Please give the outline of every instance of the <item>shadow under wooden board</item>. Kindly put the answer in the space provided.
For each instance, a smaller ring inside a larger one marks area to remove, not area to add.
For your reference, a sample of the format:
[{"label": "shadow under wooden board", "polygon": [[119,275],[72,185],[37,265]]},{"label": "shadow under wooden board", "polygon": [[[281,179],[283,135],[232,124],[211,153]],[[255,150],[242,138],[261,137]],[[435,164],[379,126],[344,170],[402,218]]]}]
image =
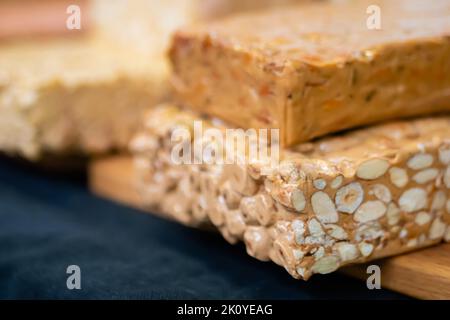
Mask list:
[{"label": "shadow under wooden board", "polygon": [[[410,296],[423,299],[450,299],[450,244],[444,244],[394,257],[379,260],[371,263],[381,267],[381,286]],[[97,195],[137,208],[142,208],[139,194],[136,189],[134,172],[131,158],[127,156],[112,156],[91,161],[89,168],[89,180],[91,191]],[[365,280],[370,276],[366,271],[368,265],[355,265],[341,269],[343,273]]]}]

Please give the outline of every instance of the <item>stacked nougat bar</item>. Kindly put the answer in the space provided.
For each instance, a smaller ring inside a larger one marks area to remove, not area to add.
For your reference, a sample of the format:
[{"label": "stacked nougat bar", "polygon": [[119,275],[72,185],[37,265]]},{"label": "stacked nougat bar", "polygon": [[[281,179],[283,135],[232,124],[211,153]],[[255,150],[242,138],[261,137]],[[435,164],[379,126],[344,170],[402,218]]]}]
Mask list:
[{"label": "stacked nougat bar", "polygon": [[[188,225],[214,225],[230,243],[244,241],[249,254],[261,260],[271,260],[284,267],[295,278],[308,279],[311,275],[330,273],[344,265],[363,262],[416,249],[450,239],[450,76],[450,4],[444,0],[425,5],[419,0],[401,1],[377,1],[382,13],[382,30],[368,30],[365,21],[368,1],[330,2],[304,5],[288,9],[240,16],[182,31],[175,36],[170,54],[174,71],[173,81],[180,105],[164,105],[150,112],[146,117],[145,128],[132,142],[141,191],[148,206]],[[191,135],[173,140],[173,133],[183,126],[192,132],[195,121],[202,121],[203,125],[224,131],[228,128],[280,128],[283,146],[278,163],[255,162],[227,164],[176,164],[171,151],[178,144],[196,145],[211,144],[207,137]],[[343,133],[336,132],[372,123],[379,123]],[[417,118],[393,121],[413,116]]]},{"label": "stacked nougat bar", "polygon": [[[175,165],[172,156],[173,145],[181,143],[171,139],[173,131],[183,126],[191,128],[193,123],[200,120],[212,127],[215,119],[207,120],[195,114],[170,105],[164,105],[147,114],[146,128],[132,142],[141,192],[147,206],[187,225],[196,226],[214,225],[230,243],[244,240],[249,254],[261,260],[271,260],[287,269],[293,277],[306,279],[315,273],[329,273],[344,265],[397,254],[437,243],[443,240],[450,241],[450,115],[388,123],[298,145],[282,152],[280,164],[276,166],[255,163],[246,165],[230,164],[221,165],[191,164]],[[185,143],[202,145],[202,141],[193,141],[194,134]]]}]

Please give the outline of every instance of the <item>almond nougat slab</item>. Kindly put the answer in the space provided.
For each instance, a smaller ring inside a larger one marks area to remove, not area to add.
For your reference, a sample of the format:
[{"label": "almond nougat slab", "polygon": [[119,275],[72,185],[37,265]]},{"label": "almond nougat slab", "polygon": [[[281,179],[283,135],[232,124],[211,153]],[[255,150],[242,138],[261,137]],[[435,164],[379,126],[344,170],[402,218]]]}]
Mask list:
[{"label": "almond nougat slab", "polygon": [[[171,132],[181,126],[191,127],[200,117],[172,106],[163,106],[147,114],[146,128],[132,142],[141,192],[147,205],[182,223],[193,226],[214,225],[230,243],[244,241],[249,255],[261,260],[271,260],[285,268],[295,278],[307,279],[312,275],[332,272],[344,265],[363,262],[428,246],[450,239],[450,118],[446,116],[391,123],[350,132],[344,135],[325,138],[312,143],[303,144],[282,152],[282,160],[279,165],[266,168],[261,165],[176,165],[171,160]],[[214,126],[223,127],[222,123],[215,122]]]},{"label": "almond nougat slab", "polygon": [[166,96],[168,89],[167,81],[168,69],[163,59],[151,60],[144,56],[105,42],[99,38],[74,36],[64,39],[60,38],[8,41],[0,44],[0,151],[23,156],[34,159],[46,154],[92,154],[125,148],[138,126],[144,110],[159,102]]},{"label": "almond nougat slab", "polygon": [[[432,1],[425,5],[422,0],[376,1],[362,0],[358,1],[327,1],[283,9],[235,16],[219,21],[180,30],[174,37],[170,54],[174,72],[173,82],[181,104],[227,121],[242,128],[280,128],[283,145],[289,146],[338,131],[392,119],[430,114],[450,110],[450,3],[445,0]],[[381,29],[369,29],[366,23],[372,21],[368,12],[380,9]]]}]

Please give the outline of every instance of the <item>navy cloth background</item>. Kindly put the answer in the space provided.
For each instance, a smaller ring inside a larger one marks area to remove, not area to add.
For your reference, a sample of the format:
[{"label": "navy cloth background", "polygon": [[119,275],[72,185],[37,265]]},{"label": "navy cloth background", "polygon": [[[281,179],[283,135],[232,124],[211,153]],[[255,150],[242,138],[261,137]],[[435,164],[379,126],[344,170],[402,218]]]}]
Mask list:
[{"label": "navy cloth background", "polygon": [[[65,179],[47,175],[8,161],[0,160],[0,298],[137,299],[326,299],[333,298],[380,299],[403,298],[400,294],[385,290],[368,290],[363,282],[337,274],[315,277],[306,283],[292,279],[285,270],[271,263],[260,262],[248,256],[242,246],[231,246],[216,234],[190,229],[96,197],[90,194],[83,183],[83,179]],[[81,290],[68,290],[66,286],[66,268],[70,265],[78,265],[81,269]]]}]

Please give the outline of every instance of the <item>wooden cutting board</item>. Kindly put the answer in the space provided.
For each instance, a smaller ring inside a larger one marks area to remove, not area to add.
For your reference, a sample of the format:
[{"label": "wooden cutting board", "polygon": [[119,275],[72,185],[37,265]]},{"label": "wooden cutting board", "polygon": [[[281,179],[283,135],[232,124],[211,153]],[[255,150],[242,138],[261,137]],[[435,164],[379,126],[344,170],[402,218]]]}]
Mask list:
[{"label": "wooden cutting board", "polygon": [[[450,299],[450,243],[437,246],[390,258],[372,262],[380,267],[381,273],[381,286],[410,296],[422,299]],[[89,167],[89,178],[91,191],[100,196],[137,208],[142,208],[139,195],[135,186],[135,180],[132,162],[129,156],[113,156],[92,161]],[[341,270],[345,273],[366,281],[369,276],[366,265],[355,265]]]},{"label": "wooden cutting board", "polygon": [[130,206],[140,208],[142,207],[139,194],[137,191],[135,183],[135,177],[131,158],[128,156],[108,156],[110,157],[101,158],[91,161],[88,167],[88,177],[90,190],[97,195]]}]

